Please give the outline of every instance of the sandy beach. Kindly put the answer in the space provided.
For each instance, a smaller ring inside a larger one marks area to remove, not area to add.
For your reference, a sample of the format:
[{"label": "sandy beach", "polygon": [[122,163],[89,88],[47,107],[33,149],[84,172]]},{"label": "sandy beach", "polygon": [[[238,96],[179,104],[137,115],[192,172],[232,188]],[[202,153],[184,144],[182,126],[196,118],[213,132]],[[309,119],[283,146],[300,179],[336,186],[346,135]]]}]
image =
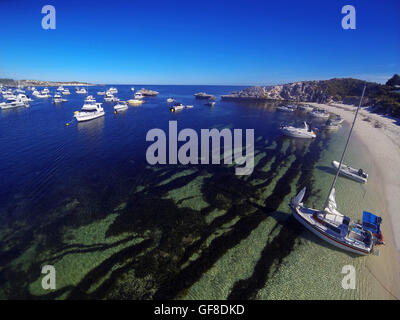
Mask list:
[{"label": "sandy beach", "polygon": [[[371,275],[375,280],[376,286],[373,291],[380,297],[390,299],[400,299],[400,215],[398,209],[400,205],[400,172],[399,168],[400,160],[400,128],[398,120],[373,113],[366,109],[361,109],[354,130],[354,132],[365,145],[369,153],[370,157],[380,176],[375,181],[369,180],[368,183],[380,183],[385,198],[386,210],[381,213],[384,222],[382,228],[386,244],[380,248],[380,254],[378,258],[372,257],[368,259],[366,266]],[[310,105],[318,107],[339,115],[343,117],[350,124],[353,120],[356,107],[351,105],[335,104],[326,105],[324,104],[310,103]]]}]

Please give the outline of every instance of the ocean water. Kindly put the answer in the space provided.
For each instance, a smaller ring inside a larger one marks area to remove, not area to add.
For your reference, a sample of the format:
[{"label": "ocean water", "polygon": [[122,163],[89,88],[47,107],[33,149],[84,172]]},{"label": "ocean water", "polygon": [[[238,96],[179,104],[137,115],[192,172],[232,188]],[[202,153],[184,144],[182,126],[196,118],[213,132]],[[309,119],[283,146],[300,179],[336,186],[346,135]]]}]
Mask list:
[{"label": "ocean water", "polygon": [[[320,127],[323,122],[310,119],[301,111],[291,114],[276,112],[277,103],[233,102],[220,101],[219,96],[242,88],[218,86],[145,86],[161,93],[156,97],[147,97],[142,105],[117,114],[113,113],[113,103],[104,103],[105,117],[83,123],[70,122],[74,111],[81,109],[85,95],[75,95],[73,87],[66,103],[55,105],[50,100],[34,99],[30,108],[0,111],[0,169],[2,182],[0,188],[0,298],[57,299],[305,299],[371,298],[365,259],[334,249],[306,231],[292,218],[288,205],[289,201],[304,185],[308,188],[306,203],[321,207],[333,177],[330,160],[339,159],[349,127],[346,123],[338,132],[327,133],[321,130],[314,142],[282,137],[278,130],[282,122],[300,124],[304,120],[311,120],[314,127]],[[161,128],[167,132],[170,119],[178,121],[178,129],[227,128],[255,129],[255,170],[250,176],[236,176],[232,165],[148,165],[145,160],[145,152],[150,143],[144,139],[151,128]],[[340,178],[337,187],[338,208],[354,219],[360,218],[364,209],[378,212],[383,205],[373,185],[362,186],[348,179]],[[366,152],[355,136],[352,140],[346,160],[355,166],[363,168],[373,175],[373,167],[364,156]],[[343,290],[341,268],[347,264],[355,265],[360,278],[356,290]],[[43,265],[54,265],[57,273],[57,289],[48,291],[41,287]],[[184,104],[193,104],[194,108],[171,113],[166,102],[169,95]],[[193,93],[204,91],[217,95],[217,102],[213,108],[204,105],[205,100],[195,100]],[[119,99],[126,100],[132,97],[131,86],[117,86]],[[106,87],[88,87],[90,95]],[[103,96],[95,96],[101,103]],[[144,86],[133,85],[137,90]],[[56,88],[50,88],[53,95]]]}]

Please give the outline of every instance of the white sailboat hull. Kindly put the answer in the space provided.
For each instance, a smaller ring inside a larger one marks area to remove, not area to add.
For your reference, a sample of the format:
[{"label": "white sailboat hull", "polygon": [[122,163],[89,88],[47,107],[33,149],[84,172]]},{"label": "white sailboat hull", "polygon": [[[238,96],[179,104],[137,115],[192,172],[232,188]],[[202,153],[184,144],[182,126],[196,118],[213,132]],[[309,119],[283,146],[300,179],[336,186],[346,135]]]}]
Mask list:
[{"label": "white sailboat hull", "polygon": [[324,233],[317,228],[313,226],[298,212],[297,208],[292,208],[293,215],[296,220],[306,228],[318,237],[334,246],[346,251],[361,255],[367,255],[371,252],[368,250],[364,250],[356,248],[355,248],[328,235]]}]

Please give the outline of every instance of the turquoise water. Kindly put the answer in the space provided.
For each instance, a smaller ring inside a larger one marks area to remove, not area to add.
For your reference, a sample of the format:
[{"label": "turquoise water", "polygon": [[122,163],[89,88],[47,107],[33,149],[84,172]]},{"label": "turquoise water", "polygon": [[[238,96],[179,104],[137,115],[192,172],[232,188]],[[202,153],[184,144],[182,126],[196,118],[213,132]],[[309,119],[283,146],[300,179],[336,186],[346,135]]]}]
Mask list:
[{"label": "turquoise water", "polygon": [[[314,142],[282,137],[277,129],[282,122],[297,123],[310,119],[303,113],[288,114],[276,112],[274,103],[242,103],[217,101],[214,108],[206,107],[203,100],[195,100],[192,93],[205,91],[219,96],[240,88],[211,86],[148,86],[160,92],[160,96],[148,98],[141,107],[130,107],[125,113],[113,114],[112,104],[104,103],[105,117],[85,123],[65,125],[82,105],[83,97],[72,92],[67,103],[57,106],[46,100],[34,100],[30,108],[0,112],[0,145],[3,151],[0,156],[0,165],[3,181],[0,191],[0,298],[96,299],[235,299],[360,298],[369,296],[367,279],[360,282],[360,287],[350,292],[341,289],[341,267],[346,264],[354,264],[363,280],[365,260],[332,248],[304,230],[291,216],[288,204],[291,197],[304,186],[308,188],[307,204],[321,206],[333,177],[329,168],[331,159],[339,158],[348,128],[347,124],[336,133],[320,132]],[[232,165],[148,165],[145,160],[145,151],[149,144],[145,139],[147,131],[153,128],[167,129],[169,120],[178,120],[178,129],[192,128],[198,131],[203,128],[251,128],[255,130],[255,169],[251,176],[236,176]],[[365,193],[373,190],[346,179],[340,179],[337,188],[338,207],[353,218],[361,217],[359,203],[363,202],[368,209],[379,210],[379,201],[366,200]],[[47,291],[41,288],[41,266],[50,264],[55,266],[57,274],[57,290]],[[374,170],[362,155],[365,151],[355,138],[352,142],[347,160],[367,170]],[[170,96],[195,107],[176,113],[170,113],[165,99]],[[117,86],[119,99],[131,98],[130,86]],[[105,88],[89,87],[90,95]],[[313,121],[313,127],[320,127],[322,123]]]}]

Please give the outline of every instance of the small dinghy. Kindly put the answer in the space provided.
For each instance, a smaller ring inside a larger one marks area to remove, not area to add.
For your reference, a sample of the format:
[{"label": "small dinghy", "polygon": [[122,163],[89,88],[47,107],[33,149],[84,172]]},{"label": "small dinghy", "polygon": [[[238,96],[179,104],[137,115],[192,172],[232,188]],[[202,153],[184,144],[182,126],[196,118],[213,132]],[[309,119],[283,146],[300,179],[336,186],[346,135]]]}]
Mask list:
[{"label": "small dinghy", "polygon": [[[339,173],[358,182],[362,183],[366,183],[368,178],[368,174],[361,169],[356,169],[344,164],[342,164]],[[332,166],[337,170],[339,167],[339,162],[335,161],[332,161]]]},{"label": "small dinghy", "polygon": [[285,106],[280,106],[276,108],[278,111],[285,112],[294,112],[295,110],[295,109]]}]

